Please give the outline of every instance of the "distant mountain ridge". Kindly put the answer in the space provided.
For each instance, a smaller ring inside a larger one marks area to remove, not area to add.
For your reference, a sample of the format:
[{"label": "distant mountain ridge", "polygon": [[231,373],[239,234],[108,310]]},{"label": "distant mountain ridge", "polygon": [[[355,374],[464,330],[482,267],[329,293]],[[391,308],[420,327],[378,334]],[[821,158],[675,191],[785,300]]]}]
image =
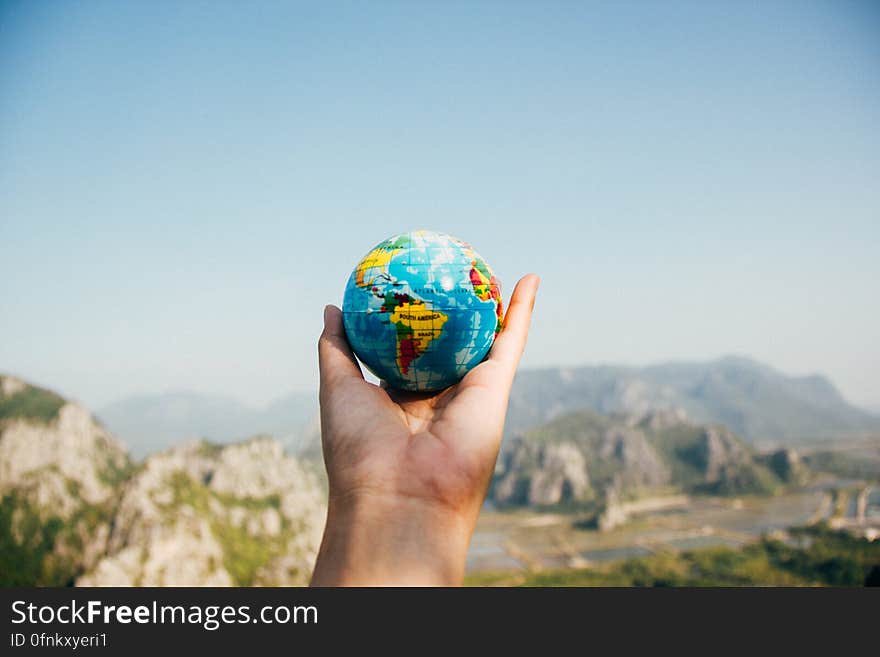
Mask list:
[{"label": "distant mountain ridge", "polygon": [[[724,425],[748,442],[783,445],[854,432],[880,430],[880,417],[848,403],[825,376],[791,377],[749,358],[730,356],[706,362],[672,362],[642,367],[606,365],[520,370],[511,393],[506,425],[504,450],[508,448],[513,437],[571,411],[589,410],[602,414],[638,414],[656,410],[683,410],[694,422]],[[320,454],[317,395],[313,393],[292,393],[262,408],[252,408],[232,398],[188,392],[133,396],[105,406],[96,413],[99,419],[127,445],[137,459],[188,439],[203,437],[216,442],[228,442],[261,433],[275,435],[290,452]]]},{"label": "distant mountain ridge", "polygon": [[267,434],[275,437],[291,452],[299,451],[302,443],[314,430],[317,419],[317,395],[310,393],[291,393],[262,408],[250,407],[233,398],[185,391],[129,397],[105,406],[96,413],[97,417],[126,444],[134,457],[141,458],[189,439],[204,438],[220,443],[227,443],[260,434]]},{"label": "distant mountain ridge", "polygon": [[518,373],[511,395],[505,434],[512,436],[572,411],[589,410],[604,414],[619,413],[642,413],[652,410],[683,409],[694,422],[721,424],[751,442],[786,444],[840,434],[880,429],[880,418],[847,402],[828,379],[819,375],[791,377],[748,358],[730,356],[707,362],[673,362],[643,367],[603,366],[525,370]]}]

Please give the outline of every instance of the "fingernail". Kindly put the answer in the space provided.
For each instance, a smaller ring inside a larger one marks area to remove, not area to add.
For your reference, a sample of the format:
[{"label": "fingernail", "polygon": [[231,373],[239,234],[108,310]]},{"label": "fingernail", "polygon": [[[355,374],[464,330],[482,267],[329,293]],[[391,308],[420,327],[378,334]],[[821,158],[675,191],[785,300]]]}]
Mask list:
[{"label": "fingernail", "polygon": [[331,306],[327,304],[324,308],[323,313],[323,321],[325,326],[327,325],[329,312]]}]

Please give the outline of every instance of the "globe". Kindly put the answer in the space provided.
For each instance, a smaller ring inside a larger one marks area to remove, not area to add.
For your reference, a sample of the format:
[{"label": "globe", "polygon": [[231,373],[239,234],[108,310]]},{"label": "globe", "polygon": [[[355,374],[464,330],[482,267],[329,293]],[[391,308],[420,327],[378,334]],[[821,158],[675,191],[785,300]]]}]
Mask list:
[{"label": "globe", "polygon": [[418,230],[390,237],[368,252],[355,267],[346,286],[343,304],[343,322],[348,341],[360,361],[376,376],[395,388],[416,391],[436,391],[454,384],[485,358],[500,330],[503,310],[500,285],[489,265],[468,243],[446,234],[424,230]]}]

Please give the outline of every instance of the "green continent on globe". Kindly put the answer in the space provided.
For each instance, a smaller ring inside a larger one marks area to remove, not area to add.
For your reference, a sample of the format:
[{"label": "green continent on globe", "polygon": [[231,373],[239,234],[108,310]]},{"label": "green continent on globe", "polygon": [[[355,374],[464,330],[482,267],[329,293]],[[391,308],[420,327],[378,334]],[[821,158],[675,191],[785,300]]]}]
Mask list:
[{"label": "green continent on globe", "polygon": [[355,267],[349,280],[343,304],[343,319],[348,340],[355,353],[367,368],[391,386],[411,390],[438,390],[453,384],[484,359],[501,327],[502,309],[500,286],[489,265],[467,243],[448,235],[427,231],[414,231],[387,239],[368,252]]}]

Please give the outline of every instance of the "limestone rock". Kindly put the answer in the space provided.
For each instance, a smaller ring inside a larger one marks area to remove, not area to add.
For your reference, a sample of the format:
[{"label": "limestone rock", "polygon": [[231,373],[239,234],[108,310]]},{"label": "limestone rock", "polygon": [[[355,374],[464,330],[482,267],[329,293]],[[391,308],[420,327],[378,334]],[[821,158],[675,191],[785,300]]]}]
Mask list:
[{"label": "limestone rock", "polygon": [[716,426],[705,428],[702,434],[700,445],[701,455],[704,466],[706,483],[715,483],[721,480],[722,476],[729,466],[739,464],[748,459],[749,455],[742,444],[735,440],[728,430]]},{"label": "limestone rock", "polygon": [[7,585],[141,585],[220,586],[242,584],[275,585],[305,584],[308,580],[321,536],[326,508],[324,485],[313,465],[286,455],[279,442],[266,436],[223,447],[196,440],[153,455],[135,468],[121,444],[81,406],[15,378],[0,375],[0,528],[9,542],[6,563],[22,565],[0,573],[0,583]]},{"label": "limestone rock", "polygon": [[563,443],[558,445],[546,445],[542,447],[539,457],[539,468],[532,477],[529,487],[529,503],[533,505],[550,505],[562,502],[584,500],[590,492],[590,484],[584,457],[575,445],[570,443]]},{"label": "limestone rock", "polygon": [[615,483],[617,489],[629,488],[638,489],[662,486],[668,484],[670,479],[669,469],[657,452],[648,442],[644,433],[638,429],[622,428],[612,428],[604,433],[599,444],[599,458],[619,465]]},{"label": "limestone rock", "polygon": [[263,584],[280,585],[305,584],[311,571],[324,522],[325,500],[316,476],[295,459],[285,455],[279,443],[271,438],[258,438],[238,444],[218,446],[199,441],[187,443],[148,458],[141,469],[124,488],[106,554],[93,570],[79,579],[77,585],[106,586],[144,585],[148,586],[239,585]]},{"label": "limestone rock", "polygon": [[45,423],[29,419],[17,418],[5,421],[0,426],[0,494],[15,489],[26,490],[30,499],[36,504],[63,518],[69,518],[83,502],[94,505],[104,503],[114,493],[114,478],[127,466],[127,457],[121,444],[96,423],[90,414],[78,404],[66,403],[59,410],[56,418]]},{"label": "limestone rock", "polygon": [[603,416],[590,411],[571,412],[517,437],[502,453],[490,493],[495,504],[544,506],[568,502],[590,502],[583,509],[595,512],[600,526],[611,527],[623,522],[635,502],[676,493],[732,495],[773,493],[787,476],[782,470],[797,471],[797,455],[787,453],[775,456],[778,473],[766,465],[765,460],[724,427],[696,425],[681,409],[643,411],[633,415]]},{"label": "limestone rock", "polygon": [[809,471],[797,452],[793,449],[789,448],[782,448],[771,452],[764,457],[765,462],[772,472],[784,482],[788,484],[802,485],[809,480]]},{"label": "limestone rock", "polygon": [[507,474],[499,480],[494,491],[494,498],[501,503],[522,504],[541,506],[588,499],[592,494],[586,461],[579,449],[572,443],[532,445],[521,441],[518,446],[508,453]]},{"label": "limestone rock", "polygon": [[124,449],[83,407],[14,377],[0,376],[0,493],[4,506],[12,507],[8,528],[17,543],[10,548],[23,554],[40,552],[45,563],[41,571],[22,576],[39,578],[34,583],[60,585],[68,582],[68,578],[93,565],[105,549],[118,483],[126,474],[130,465]]},{"label": "limestone rock", "polygon": [[596,519],[597,527],[600,531],[609,531],[617,527],[626,523],[629,519],[624,507],[619,498],[615,486],[610,486],[605,490],[602,505]]}]

